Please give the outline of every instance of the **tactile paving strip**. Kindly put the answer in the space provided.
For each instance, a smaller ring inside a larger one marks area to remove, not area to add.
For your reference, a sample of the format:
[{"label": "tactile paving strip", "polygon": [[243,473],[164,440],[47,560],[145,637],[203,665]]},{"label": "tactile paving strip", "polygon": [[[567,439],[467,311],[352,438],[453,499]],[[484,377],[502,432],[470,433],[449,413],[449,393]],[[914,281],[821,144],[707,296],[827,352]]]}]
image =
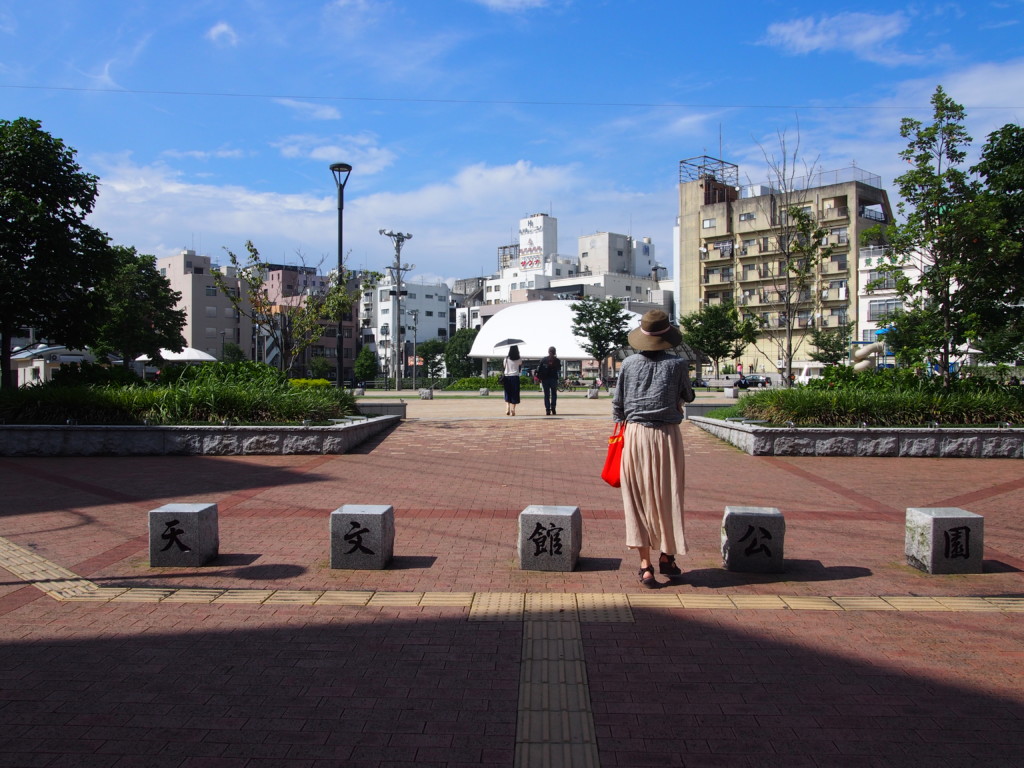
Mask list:
[{"label": "tactile paving strip", "polygon": [[522,621],[524,609],[524,593],[476,593],[472,602],[469,615],[469,621]]},{"label": "tactile paving strip", "polygon": [[[514,766],[521,768],[540,766],[599,766],[596,734],[580,628],[575,607],[575,596],[528,595],[524,620]],[[551,610],[557,611],[558,620],[550,620]],[[539,620],[530,620],[530,615],[540,615]],[[573,598],[571,611],[567,598]]]},{"label": "tactile paving strip", "polygon": [[743,594],[691,594],[661,590],[638,593],[516,593],[382,592],[350,590],[284,590],[135,587],[102,587],[0,536],[0,567],[57,600],[88,602],[148,602],[224,604],[401,607],[468,607],[470,621],[593,622],[632,622],[634,608],[734,610],[910,611],[965,612],[1024,612],[1024,597],[980,596],[802,596]]},{"label": "tactile paving strip", "polygon": [[626,595],[619,593],[576,593],[577,611],[581,622],[594,623],[632,623],[634,618]]}]

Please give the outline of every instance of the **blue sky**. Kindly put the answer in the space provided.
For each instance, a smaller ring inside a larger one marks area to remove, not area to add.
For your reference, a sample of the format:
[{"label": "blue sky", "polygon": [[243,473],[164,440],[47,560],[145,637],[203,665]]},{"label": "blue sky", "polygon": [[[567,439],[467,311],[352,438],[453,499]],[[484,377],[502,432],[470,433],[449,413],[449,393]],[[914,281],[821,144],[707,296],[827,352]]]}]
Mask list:
[{"label": "blue sky", "polygon": [[251,238],[268,260],[333,265],[337,257],[337,197],[328,165],[346,161],[354,167],[345,195],[345,248],[350,266],[380,269],[392,260],[392,247],[381,227],[414,234],[402,252],[420,278],[444,280],[493,272],[497,246],[511,242],[520,217],[544,211],[559,218],[560,252],[576,254],[576,237],[600,230],[653,237],[660,260],[670,267],[679,160],[706,154],[737,163],[743,183],[767,180],[764,152],[778,154],[780,132],[806,163],[828,171],[855,165],[881,176],[886,187],[900,171],[900,118],[929,118],[929,97],[938,83],[967,108],[976,146],[999,125],[1024,121],[1024,0],[920,4],[773,2],[696,3],[677,0],[179,0],[0,0],[0,118],[32,117],[77,150],[81,166],[100,177],[101,195],[91,221],[120,243],[163,257],[188,246],[219,259]]}]

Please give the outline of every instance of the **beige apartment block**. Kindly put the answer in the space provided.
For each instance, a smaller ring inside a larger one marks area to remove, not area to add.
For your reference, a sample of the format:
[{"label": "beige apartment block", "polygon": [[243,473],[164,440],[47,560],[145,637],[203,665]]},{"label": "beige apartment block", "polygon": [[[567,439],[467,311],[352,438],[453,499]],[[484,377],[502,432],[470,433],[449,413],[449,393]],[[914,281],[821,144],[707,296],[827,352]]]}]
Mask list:
[{"label": "beige apartment block", "polygon": [[245,291],[233,267],[221,268],[212,264],[209,256],[200,255],[189,248],[175,255],[157,259],[157,268],[168,280],[172,289],[182,294],[177,308],[186,309],[187,319],[183,334],[187,346],[201,350],[219,359],[223,356],[224,345],[229,342],[239,345],[249,359],[254,359],[254,341],[251,320],[235,310],[230,300],[216,286],[213,270],[219,268],[230,288],[244,298]]},{"label": "beige apartment block", "polygon": [[[693,313],[702,306],[732,301],[742,316],[761,320],[757,344],[748,346],[740,360],[745,372],[780,373],[786,328],[792,326],[793,368],[808,366],[814,348],[809,337],[814,330],[851,326],[851,340],[859,339],[859,302],[867,295],[857,266],[861,237],[866,230],[892,221],[892,211],[879,177],[856,167],[757,185],[741,185],[738,165],[705,156],[680,161],[677,283],[680,316]],[[787,212],[794,206],[808,212],[827,233],[822,241],[832,252],[814,268],[812,284],[802,291],[787,291],[783,255],[785,239],[794,232]]]}]

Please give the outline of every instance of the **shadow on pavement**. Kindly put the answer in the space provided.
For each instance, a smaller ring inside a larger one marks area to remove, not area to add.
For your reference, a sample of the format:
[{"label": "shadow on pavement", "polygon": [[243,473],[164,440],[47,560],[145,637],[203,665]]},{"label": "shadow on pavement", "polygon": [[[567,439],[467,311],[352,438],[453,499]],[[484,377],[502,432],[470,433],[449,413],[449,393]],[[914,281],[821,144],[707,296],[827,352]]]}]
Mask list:
[{"label": "shadow on pavement", "polygon": [[855,566],[825,566],[818,560],[786,559],[787,572],[775,574],[734,572],[720,568],[688,570],[676,581],[694,586],[711,588],[732,587],[754,584],[773,584],[791,582],[819,582],[857,579],[872,576],[872,571],[867,568]]},{"label": "shadow on pavement", "polygon": [[[17,632],[17,638],[0,643],[0,765],[140,765],[182,768],[193,765],[383,765],[513,765],[521,672],[522,622],[467,622],[464,609],[371,610],[346,607],[273,611],[264,607],[195,605],[49,605],[26,605],[4,618],[3,634]],[[1006,615],[947,616],[879,613],[727,612],[643,610],[635,623],[582,624],[583,661],[602,765],[613,766],[940,766],[1019,766],[1024,740],[1024,708],[1012,681],[1019,676],[1018,660],[1004,651],[1024,645],[1021,623]],[[56,625],[38,620],[60,612]]]}]

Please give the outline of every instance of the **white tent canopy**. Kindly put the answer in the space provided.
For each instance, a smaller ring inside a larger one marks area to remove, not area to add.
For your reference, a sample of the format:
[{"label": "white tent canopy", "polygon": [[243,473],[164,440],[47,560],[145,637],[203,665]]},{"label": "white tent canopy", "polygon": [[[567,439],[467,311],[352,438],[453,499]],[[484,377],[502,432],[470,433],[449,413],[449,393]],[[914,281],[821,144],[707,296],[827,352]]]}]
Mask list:
[{"label": "white tent canopy", "polygon": [[[545,357],[550,346],[556,347],[558,357],[564,360],[584,360],[592,358],[580,345],[583,340],[573,334],[571,328],[574,322],[573,301],[535,301],[517,304],[510,304],[491,317],[480,330],[468,356],[472,358],[504,358],[511,344],[517,344],[522,358],[531,360]],[[627,329],[631,330],[639,325],[641,315],[627,311],[630,317]]]},{"label": "white tent canopy", "polygon": [[[201,350],[190,347],[185,347],[182,351],[176,352],[166,349],[160,349],[160,355],[164,362],[207,362],[216,361],[215,357]],[[136,358],[136,362],[146,362],[150,361],[149,355],[142,355]]]}]

